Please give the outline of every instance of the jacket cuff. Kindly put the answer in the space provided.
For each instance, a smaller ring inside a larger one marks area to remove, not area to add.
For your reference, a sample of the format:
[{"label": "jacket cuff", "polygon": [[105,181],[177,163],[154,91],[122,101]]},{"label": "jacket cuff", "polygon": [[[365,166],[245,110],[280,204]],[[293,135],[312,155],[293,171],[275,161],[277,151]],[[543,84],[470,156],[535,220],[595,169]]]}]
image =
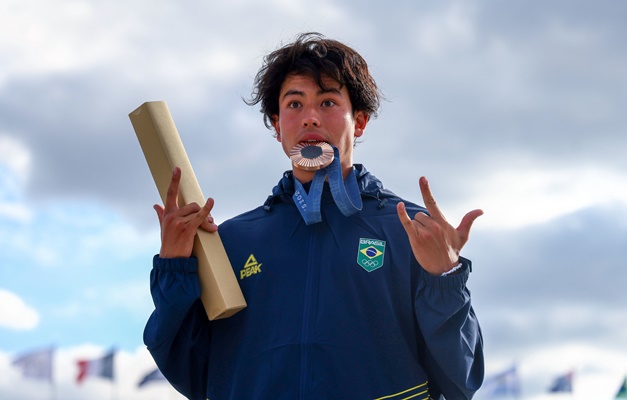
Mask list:
[{"label": "jacket cuff", "polygon": [[153,268],[163,271],[175,272],[188,273],[196,273],[198,270],[198,263],[197,258],[193,257],[187,258],[161,258],[158,254],[153,257]]},{"label": "jacket cuff", "polygon": [[428,285],[433,287],[445,289],[448,288],[464,288],[469,277],[469,275],[472,269],[472,262],[464,257],[460,257],[461,268],[455,273],[444,276],[435,276],[430,274],[421,268],[423,277]]}]

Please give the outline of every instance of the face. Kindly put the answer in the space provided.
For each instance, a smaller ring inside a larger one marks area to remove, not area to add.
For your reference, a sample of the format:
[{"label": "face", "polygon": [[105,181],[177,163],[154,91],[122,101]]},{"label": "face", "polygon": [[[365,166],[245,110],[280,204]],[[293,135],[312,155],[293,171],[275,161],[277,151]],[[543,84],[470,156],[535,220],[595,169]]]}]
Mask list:
[{"label": "face", "polygon": [[[274,128],[277,134],[277,140],[282,143],[283,150],[287,154],[297,143],[311,141],[324,141],[338,148],[344,177],[348,174],[352,167],[352,156],[354,139],[362,135],[369,119],[368,115],[360,111],[353,113],[352,106],[347,89],[331,78],[322,78],[327,90],[320,88],[313,78],[305,75],[289,75],[282,84],[279,100],[279,114],[272,117]],[[302,183],[313,179],[314,172],[304,171],[295,168],[294,174]]]}]

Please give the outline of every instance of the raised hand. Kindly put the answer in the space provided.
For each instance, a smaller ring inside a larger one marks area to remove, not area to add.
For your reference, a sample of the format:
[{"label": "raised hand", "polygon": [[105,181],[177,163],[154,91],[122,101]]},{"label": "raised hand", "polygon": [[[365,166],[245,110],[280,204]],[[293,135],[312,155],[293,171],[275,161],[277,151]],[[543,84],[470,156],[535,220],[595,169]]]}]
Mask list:
[{"label": "raised hand", "polygon": [[476,218],[482,215],[483,211],[478,209],[468,212],[462,219],[460,225],[456,228],[449,224],[440,210],[431,192],[428,181],[425,177],[421,177],[419,183],[424,203],[430,215],[419,211],[412,220],[407,213],[404,203],[399,202],[397,206],[398,216],[406,231],[415,257],[421,266],[432,275],[439,275],[450,270],[458,264],[460,251],[467,241],[471,227]]},{"label": "raised hand", "polygon": [[161,247],[159,256],[163,258],[167,258],[190,257],[192,253],[194,238],[199,227],[211,232],[215,232],[218,228],[210,214],[214,204],[214,200],[210,197],[202,207],[196,203],[191,203],[179,208],[178,203],[178,193],[181,176],[181,172],[180,168],[176,167],[173,172],[172,178],[166,196],[165,206],[155,204],[154,208],[158,216],[161,228]]}]

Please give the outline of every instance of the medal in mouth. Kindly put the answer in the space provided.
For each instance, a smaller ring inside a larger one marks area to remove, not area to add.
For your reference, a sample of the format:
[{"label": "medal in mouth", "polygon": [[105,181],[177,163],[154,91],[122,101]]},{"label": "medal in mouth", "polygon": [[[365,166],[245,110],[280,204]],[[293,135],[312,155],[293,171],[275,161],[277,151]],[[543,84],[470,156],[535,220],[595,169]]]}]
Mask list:
[{"label": "medal in mouth", "polygon": [[303,170],[315,172],[308,191],[304,189],[301,183],[296,177],[292,177],[295,189],[292,198],[307,226],[322,221],[321,206],[321,200],[324,184],[328,180],[330,192],[337,207],[343,215],[349,216],[362,209],[362,202],[354,167],[344,180],[343,176],[339,151],[336,147],[322,141],[305,141],[298,144],[290,151],[289,155],[294,167]]},{"label": "medal in mouth", "polygon": [[301,142],[294,146],[290,151],[289,156],[294,167],[307,171],[315,171],[326,167],[332,163],[334,159],[334,152],[332,146],[325,142],[320,141],[316,142]]}]

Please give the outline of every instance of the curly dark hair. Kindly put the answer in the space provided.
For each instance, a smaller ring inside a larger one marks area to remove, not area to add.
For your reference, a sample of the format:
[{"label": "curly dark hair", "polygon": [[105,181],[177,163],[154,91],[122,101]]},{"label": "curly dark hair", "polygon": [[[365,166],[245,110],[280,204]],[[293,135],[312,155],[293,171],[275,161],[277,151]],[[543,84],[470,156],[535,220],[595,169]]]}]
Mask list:
[{"label": "curly dark hair", "polygon": [[346,86],[350,97],[353,113],[360,110],[372,117],[376,117],[380,106],[381,95],[375,81],[370,74],[365,60],[353,49],[335,40],[328,39],[324,35],[314,32],[300,34],[295,41],[276,50],[266,56],[263,64],[255,77],[251,100],[244,100],[249,105],[255,105],[261,102],[261,111],[264,116],[264,123],[270,130],[272,126],[272,117],[279,114],[279,99],[282,85],[287,76],[291,74],[312,76],[322,89],[327,89],[323,83],[323,77],[327,76],[337,81],[342,87]]}]

